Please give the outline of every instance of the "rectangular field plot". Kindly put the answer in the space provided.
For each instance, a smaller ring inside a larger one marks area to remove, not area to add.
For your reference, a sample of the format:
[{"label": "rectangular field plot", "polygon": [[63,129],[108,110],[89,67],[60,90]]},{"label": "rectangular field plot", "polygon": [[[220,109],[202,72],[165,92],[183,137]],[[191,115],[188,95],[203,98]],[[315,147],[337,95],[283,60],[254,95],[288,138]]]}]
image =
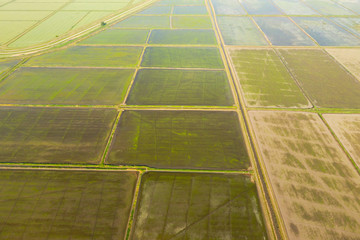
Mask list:
[{"label": "rectangular field plot", "polygon": [[246,10],[248,14],[257,15],[279,15],[283,14],[273,3],[271,0],[239,0]]},{"label": "rectangular field plot", "polygon": [[125,2],[86,2],[82,3],[76,2],[71,2],[63,8],[63,10],[70,11],[74,11],[78,10],[85,11],[115,11],[125,7],[128,3],[124,1]]},{"label": "rectangular field plot", "polygon": [[219,106],[228,106],[234,104],[232,94],[225,71],[208,71],[186,70],[175,70],[141,69],[137,75],[126,104],[141,105],[196,105]]},{"label": "rectangular field plot", "polygon": [[273,0],[274,3],[278,6],[288,15],[318,15],[320,14],[316,12],[306,5],[300,0],[290,0],[292,1],[286,0]]},{"label": "rectangular field plot", "polygon": [[216,45],[217,41],[213,30],[201,29],[157,29],[152,31],[150,37],[149,44],[172,44],[177,45],[175,44],[184,45]]},{"label": "rectangular field plot", "polygon": [[253,22],[248,17],[228,16],[221,16],[217,18],[218,22],[221,33],[223,38],[226,45],[232,45],[253,46],[263,46],[268,45],[267,41]]},{"label": "rectangular field plot", "polygon": [[115,165],[143,165],[160,168],[208,169],[231,170],[248,169],[250,166],[249,158],[237,114],[236,112],[200,111],[164,111],[147,110],[143,111],[125,111],[121,117],[107,163]]},{"label": "rectangular field plot", "polygon": [[130,239],[242,239],[263,240],[267,238],[255,184],[251,181],[249,176],[243,175],[216,174],[173,173],[155,172],[149,172],[144,175],[142,180],[138,205],[135,217],[134,225]]},{"label": "rectangular field plot", "polygon": [[199,68],[220,69],[224,68],[221,56],[218,48],[206,47],[187,47],[189,48],[181,47],[148,47],[145,51],[142,61],[141,66],[146,67],[153,67],[176,68]]},{"label": "rectangular field plot", "polygon": [[0,108],[0,162],[23,163],[73,163],[71,164],[83,163],[98,164],[105,147],[107,139],[114,122],[117,115],[117,111],[112,109],[75,109],[53,108],[17,108]]},{"label": "rectangular field plot", "polygon": [[59,9],[65,3],[59,2],[12,2],[10,3],[5,5],[1,7],[0,8],[1,11],[6,10],[10,10],[14,11],[18,10],[35,11],[51,11]]},{"label": "rectangular field plot", "polygon": [[0,199],[1,205],[0,209],[1,221],[0,239],[25,239],[29,240],[46,239],[124,239],[137,177],[137,172],[83,171],[13,170],[0,170],[0,184],[1,192]]},{"label": "rectangular field plot", "polygon": [[279,51],[286,63],[288,68],[299,82],[302,87],[312,100],[315,105],[319,107],[338,108],[360,108],[360,82],[358,81],[344,69],[326,53],[321,50],[308,50],[310,49],[301,50],[289,49],[291,50],[281,49]]},{"label": "rectangular field plot", "polygon": [[[50,12],[52,11],[0,11],[0,21],[37,21],[42,19],[52,13]],[[1,1],[0,3],[1,5]]]},{"label": "rectangular field plot", "polygon": [[288,18],[282,17],[255,17],[254,19],[257,23],[261,29],[267,36],[271,43],[276,46],[312,46],[316,45],[309,37]]},{"label": "rectangular field plot", "polygon": [[360,49],[355,48],[351,49],[347,49],[343,48],[345,49],[327,49],[325,50],[329,53],[355,76],[360,82]]},{"label": "rectangular field plot", "polygon": [[208,13],[206,6],[175,6],[173,12],[173,14],[178,15],[207,15]]},{"label": "rectangular field plot", "polygon": [[144,14],[149,15],[153,14],[160,15],[168,15],[170,14],[172,9],[171,6],[152,6],[136,14]]},{"label": "rectangular field plot", "polygon": [[85,105],[111,105],[120,104],[123,100],[135,70],[125,69],[94,69],[72,68],[21,68],[0,83],[0,103],[38,104],[62,104]]},{"label": "rectangular field plot", "polygon": [[158,28],[170,28],[170,16],[132,16],[112,26],[112,28],[143,28],[147,29]]},{"label": "rectangular field plot", "polygon": [[360,169],[360,114],[324,114],[323,116],[330,127],[350,154],[357,165]]},{"label": "rectangular field plot", "polygon": [[4,72],[8,70],[12,67],[19,63],[22,60],[18,59],[16,60],[0,60],[0,78],[1,76]]},{"label": "rectangular field plot", "polygon": [[246,12],[243,8],[238,0],[214,0],[210,1],[212,2],[216,15],[245,15],[246,13]]},{"label": "rectangular field plot", "polygon": [[313,17],[293,17],[296,23],[298,24],[312,37],[322,46],[360,46],[360,39],[350,33],[329,20],[325,18]]},{"label": "rectangular field plot", "polygon": [[353,10],[351,11],[358,13],[356,14],[360,14],[360,1],[358,0],[339,0],[335,1],[337,2],[343,6],[348,7],[346,8]]},{"label": "rectangular field plot", "polygon": [[358,239],[360,232],[360,194],[359,187],[360,177],[354,167],[319,116],[313,113],[280,112],[260,111],[250,111],[249,113],[266,170],[280,210],[289,239],[305,239],[309,240],[328,239]]},{"label": "rectangular field plot", "polygon": [[322,0],[304,0],[305,4],[306,3],[314,9],[319,12],[323,15],[357,15],[338,4],[332,1]]},{"label": "rectangular field plot", "polygon": [[0,27],[1,31],[0,38],[0,44],[3,44],[11,40],[22,33],[24,31],[28,29],[37,23],[36,21],[0,21]]},{"label": "rectangular field plot", "polygon": [[212,29],[212,23],[210,17],[206,16],[172,16],[172,26],[173,28],[182,29]]},{"label": "rectangular field plot", "polygon": [[88,46],[75,46],[62,50],[56,51],[31,58],[25,65],[28,66],[35,66],[40,67],[45,66],[52,67],[50,66],[67,67],[72,67],[74,66],[83,67],[87,66],[92,67],[136,67],[143,49],[142,47],[101,47],[97,46],[92,47]]},{"label": "rectangular field plot", "polygon": [[334,21],[338,24],[339,24],[346,29],[356,35],[360,37],[360,17],[355,18],[347,17],[348,18],[343,17],[341,18],[332,18],[330,19]]},{"label": "rectangular field plot", "polygon": [[300,89],[279,58],[273,50],[258,50],[236,49],[231,49],[229,52],[244,94],[247,105],[253,107],[310,107],[311,105],[302,93]]},{"label": "rectangular field plot", "polygon": [[149,32],[149,30],[141,29],[108,29],[104,31],[103,31],[92,36],[80,42],[80,44],[95,45],[129,45],[144,44],[146,43]]}]

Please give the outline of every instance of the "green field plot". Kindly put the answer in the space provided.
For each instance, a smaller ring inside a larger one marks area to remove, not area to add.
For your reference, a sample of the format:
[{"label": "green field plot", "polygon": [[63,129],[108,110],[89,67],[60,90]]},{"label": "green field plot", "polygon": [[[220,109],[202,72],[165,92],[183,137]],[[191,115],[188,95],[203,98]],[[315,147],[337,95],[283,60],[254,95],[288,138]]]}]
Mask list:
[{"label": "green field plot", "polygon": [[152,6],[138,13],[139,14],[147,14],[152,15],[150,14],[163,15],[168,15],[170,14],[172,9],[171,6]]},{"label": "green field plot", "polygon": [[6,71],[8,70],[15,65],[20,62],[20,59],[15,59],[17,60],[0,60],[0,76]]},{"label": "green field plot", "polygon": [[319,107],[338,108],[360,108],[360,82],[358,81],[341,67],[341,66],[322,50],[308,50],[310,49],[300,50],[291,49],[289,50],[281,49],[279,51],[286,63],[289,69],[300,83],[302,87],[312,100],[315,105]]},{"label": "green field plot", "polygon": [[173,14],[178,15],[207,15],[208,13],[206,6],[175,6],[173,12]]},{"label": "green field plot", "polygon": [[224,68],[220,53],[218,48],[206,47],[187,47],[189,48],[181,47],[148,47],[145,51],[141,65],[141,66],[146,67],[153,67],[176,68],[204,68],[219,69]]},{"label": "green field plot", "polygon": [[250,165],[245,143],[236,112],[202,111],[162,111],[147,110],[143,111],[125,111],[121,117],[109,157],[106,163],[117,165],[144,165],[153,167],[164,168],[205,169],[237,170],[244,169],[248,169]]},{"label": "green field plot", "polygon": [[113,109],[77,109],[55,108],[0,108],[0,162],[23,163],[84,163],[95,164],[99,163],[106,144],[107,139],[118,112]]},{"label": "green field plot", "polygon": [[316,45],[309,37],[288,18],[282,17],[255,17],[254,19],[257,23],[261,29],[267,36],[271,43],[276,46],[312,46]]},{"label": "green field plot", "polygon": [[298,24],[312,37],[322,46],[360,46],[360,39],[355,36],[346,30],[342,28],[326,18],[312,17],[293,17],[296,23]]},{"label": "green field plot", "polygon": [[31,58],[26,64],[26,66],[67,66],[71,67],[76,66],[103,67],[133,67],[137,66],[143,47],[102,47],[76,46],[70,48],[45,54]]},{"label": "green field plot", "polygon": [[140,44],[144,44],[146,43],[149,32],[149,30],[141,29],[108,29],[95,35],[79,43],[81,44],[96,45],[117,45]]},{"label": "green field plot", "polygon": [[61,35],[72,29],[88,12],[72,11],[60,11],[46,20],[18,39],[9,46],[12,47],[25,47],[49,41],[57,37],[55,36]]},{"label": "green field plot", "polygon": [[279,15],[283,14],[273,3],[271,0],[239,0],[246,10],[248,14],[257,15]]},{"label": "green field plot", "polygon": [[88,25],[92,23],[98,22],[98,24],[100,24],[100,20],[104,18],[105,17],[109,16],[113,13],[112,12],[106,11],[92,11],[90,12],[89,12],[75,25],[73,29],[82,27]]},{"label": "green field plot", "polygon": [[332,129],[350,154],[357,165],[360,169],[360,114],[324,114],[323,116],[330,127]]},{"label": "green field plot", "polygon": [[246,12],[238,0],[213,0],[211,1],[214,7],[215,13],[218,15],[245,15],[246,13]]},{"label": "green field plot", "polygon": [[170,17],[168,16],[132,16],[112,26],[114,28],[144,28],[148,29],[153,28],[170,28]]},{"label": "green field plot", "polygon": [[151,32],[149,44],[171,44],[178,45],[176,44],[183,45],[216,45],[217,41],[213,30],[201,29],[156,29]]},{"label": "green field plot", "polygon": [[144,69],[139,71],[135,79],[135,81],[126,104],[141,105],[196,105],[219,106],[226,106],[234,104],[231,91],[225,71],[170,70],[148,69]]},{"label": "green field plot", "polygon": [[137,177],[137,172],[76,171],[20,170],[0,170],[1,205],[0,213],[2,217],[0,239],[26,239],[31,240],[44,239],[124,239]]},{"label": "green field plot", "polygon": [[36,11],[51,11],[59,9],[60,7],[64,5],[64,3],[62,2],[16,2],[14,1],[12,2],[1,7],[0,6],[0,11],[6,10],[19,11],[17,10]]},{"label": "green field plot", "polygon": [[286,0],[273,0],[274,3],[283,10],[286,14],[291,15],[320,15],[308,6],[304,4],[301,0],[290,0],[292,1]]},{"label": "green field plot", "polygon": [[223,38],[226,45],[233,45],[254,46],[264,46],[268,44],[265,38],[261,33],[254,23],[248,17],[228,16],[221,16],[217,18],[218,22],[221,33]]},{"label": "green field plot", "polygon": [[42,19],[47,16],[52,12],[50,11],[0,11],[0,21],[37,21]]},{"label": "green field plot", "polygon": [[309,107],[311,106],[292,77],[284,66],[279,58],[273,50],[258,50],[236,49],[231,49],[229,52],[244,94],[247,106],[256,107]]},{"label": "green field plot", "polygon": [[205,16],[172,16],[172,27],[182,29],[182,28],[189,29],[212,29],[212,25],[211,20],[209,17]]},{"label": "green field plot", "polygon": [[267,238],[255,184],[251,181],[249,176],[243,175],[176,173],[152,172],[145,174],[142,180],[140,196],[135,218],[134,227],[130,239],[242,239],[263,240]]},{"label": "green field plot", "polygon": [[357,15],[338,4],[332,1],[320,0],[304,0],[304,2],[323,15]]},{"label": "green field plot", "polygon": [[327,239],[357,239],[360,234],[360,193],[359,188],[360,176],[346,155],[319,116],[314,113],[278,112],[264,111],[250,111],[249,113],[263,160],[274,192],[289,239],[306,239],[310,240]]},{"label": "green field plot", "polygon": [[1,31],[0,38],[0,44],[3,44],[9,41],[19,35],[23,32],[28,29],[35,24],[36,24],[36,21],[0,21],[0,27]]},{"label": "green field plot", "polygon": [[82,2],[84,3],[76,2],[71,2],[63,8],[63,10],[74,11],[80,10],[85,11],[113,11],[111,12],[118,10],[127,6],[127,1],[123,1],[125,2]]},{"label": "green field plot", "polygon": [[37,104],[62,104],[85,105],[107,105],[120,104],[123,100],[135,70],[123,69],[94,69],[68,68],[21,68],[14,73],[4,81],[0,83],[0,103],[14,103]]},{"label": "green field plot", "polygon": [[355,76],[360,82],[360,49],[356,48],[350,49],[352,48],[342,48],[344,49],[337,48],[339,49],[332,48],[334,49],[327,49],[325,50],[329,53]]}]

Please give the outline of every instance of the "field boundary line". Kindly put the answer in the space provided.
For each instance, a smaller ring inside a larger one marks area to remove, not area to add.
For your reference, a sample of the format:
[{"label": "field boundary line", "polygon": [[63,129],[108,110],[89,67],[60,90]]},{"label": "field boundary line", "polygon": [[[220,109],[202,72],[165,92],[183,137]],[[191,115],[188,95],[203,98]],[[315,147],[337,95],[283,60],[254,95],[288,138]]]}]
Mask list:
[{"label": "field boundary line", "polygon": [[360,168],[354,160],[350,153],[349,152],[343,144],[340,139],[336,134],[324,117],[323,117],[321,113],[318,113],[318,115],[324,123],[330,132],[332,136],[333,136],[335,140],[339,145],[342,150],[346,155],[354,167],[357,173],[360,175]]},{"label": "field boundary line", "polygon": [[140,54],[138,62],[132,79],[129,85],[126,93],[124,97],[124,99],[122,103],[123,104],[125,105],[131,91],[132,87],[134,83],[141,65],[143,58],[144,55],[148,44],[148,42],[150,38],[151,32],[152,34],[152,29],[150,29],[147,36],[145,45],[143,47],[141,54]]},{"label": "field boundary line", "polygon": [[7,164],[0,163],[0,171],[3,170],[23,170],[44,171],[94,171],[115,172],[127,172],[131,171],[135,172],[140,171],[147,171],[146,168],[130,168],[102,167],[98,165],[96,165],[88,167],[81,166],[77,167],[73,165],[69,165],[57,166],[52,165],[48,166],[41,164],[21,165],[11,164],[5,165]]},{"label": "field boundary line", "polygon": [[140,193],[141,184],[143,176],[146,173],[142,171],[141,170],[138,174],[137,182],[135,188],[134,192],[133,199],[128,220],[125,233],[124,240],[128,240],[133,232],[132,230],[134,223],[134,218],[138,209]]},{"label": "field boundary line", "polygon": [[114,122],[114,124],[111,131],[107,141],[105,147],[104,151],[101,157],[100,165],[104,165],[105,164],[105,160],[107,159],[111,149],[110,149],[112,144],[112,140],[114,139],[118,124],[122,114],[122,111],[119,111],[117,116]]},{"label": "field boundary line", "polygon": [[[249,120],[247,116],[246,107],[243,101],[242,95],[238,85],[239,83],[235,77],[234,78],[233,67],[229,63],[229,57],[225,49],[225,45],[221,36],[219,28],[217,24],[215,11],[213,6],[210,0],[206,2],[207,6],[211,6],[211,17],[215,24],[216,28],[216,34],[220,37],[221,41],[221,48],[223,53],[225,57],[225,62],[227,69],[231,75],[231,79],[236,87],[237,97],[239,102],[238,111],[238,116],[244,120],[239,122],[244,124],[245,130],[244,132],[247,145],[250,144],[251,151],[249,153],[251,160],[255,162],[254,166],[256,174],[255,180],[256,178],[260,184],[256,184],[261,191],[263,198],[260,198],[260,202],[264,202],[266,207],[267,211],[263,211],[265,220],[271,220],[265,222],[269,237],[278,239],[287,238],[287,237],[283,222],[277,205],[271,188],[267,188],[268,183],[264,177],[266,171],[262,167],[257,150],[254,143],[253,137],[251,133],[250,124]],[[265,206],[262,203],[261,206]]]},{"label": "field boundary line", "polygon": [[309,34],[298,24],[289,16],[288,15],[288,19],[294,24],[304,33],[315,43],[315,47],[318,46],[319,48],[320,44]]},{"label": "field boundary line", "polygon": [[0,74],[0,84],[8,77],[13,73],[19,68],[20,68],[22,64],[26,62],[29,58],[25,58],[21,60],[18,63],[11,67],[2,74]]}]

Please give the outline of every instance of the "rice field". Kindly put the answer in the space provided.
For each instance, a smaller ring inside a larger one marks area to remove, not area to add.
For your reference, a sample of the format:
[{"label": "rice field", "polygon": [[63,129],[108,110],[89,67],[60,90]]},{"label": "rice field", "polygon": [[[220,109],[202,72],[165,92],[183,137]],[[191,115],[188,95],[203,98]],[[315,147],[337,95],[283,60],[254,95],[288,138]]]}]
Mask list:
[{"label": "rice field", "polygon": [[[73,0],[24,0],[18,1],[0,0],[0,203],[0,239],[221,239],[330,239],[358,239],[360,226],[359,196],[360,69],[359,0],[162,0],[151,2],[140,0]],[[49,49],[37,52],[37,48],[83,30],[93,24],[99,25],[94,30]],[[132,12],[117,21],[99,24],[108,16],[130,10]],[[147,2],[149,7],[133,8]],[[22,55],[24,49],[34,53]]]}]

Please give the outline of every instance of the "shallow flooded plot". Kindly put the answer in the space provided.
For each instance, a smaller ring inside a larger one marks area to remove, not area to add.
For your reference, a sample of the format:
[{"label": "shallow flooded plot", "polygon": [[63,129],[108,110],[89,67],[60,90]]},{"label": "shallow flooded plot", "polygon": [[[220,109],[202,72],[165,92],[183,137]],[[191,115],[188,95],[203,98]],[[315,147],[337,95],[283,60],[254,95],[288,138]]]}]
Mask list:
[{"label": "shallow flooded plot", "polygon": [[309,37],[292,22],[289,18],[281,17],[254,17],[254,19],[262,30],[267,36],[271,43],[276,46],[312,46],[316,45]]},{"label": "shallow flooded plot", "polygon": [[18,59],[13,59],[15,60],[0,60],[0,78],[2,74],[3,74],[12,67],[19,63],[22,60]]},{"label": "shallow flooded plot", "polygon": [[324,114],[323,116],[330,127],[350,154],[359,168],[360,166],[360,114]]},{"label": "shallow flooded plot", "polygon": [[330,19],[336,22],[336,23],[341,25],[343,27],[347,29],[347,30],[360,37],[360,18],[353,18],[347,17],[349,18],[332,18]]},{"label": "shallow flooded plot", "polygon": [[84,105],[111,105],[120,104],[123,100],[135,70],[125,69],[95,69],[73,68],[20,68],[10,76],[0,83],[0,103],[35,104],[61,104]]},{"label": "shallow flooded plot", "polygon": [[229,52],[244,94],[247,106],[256,107],[307,107],[311,106],[292,77],[291,76],[279,58],[273,50],[263,50],[231,49]]},{"label": "shallow flooded plot", "polygon": [[183,45],[216,45],[217,41],[213,30],[201,29],[173,29],[169,30],[165,29],[156,29],[151,32],[151,35],[149,40],[149,44],[171,44],[178,45],[176,44]]},{"label": "shallow flooded plot", "polygon": [[254,46],[264,46],[268,44],[264,37],[256,26],[251,20],[251,19],[247,17],[229,16],[219,16],[217,18],[220,30],[223,38],[226,45],[231,45]]},{"label": "shallow flooded plot", "polygon": [[243,175],[216,174],[173,173],[157,172],[149,172],[144,175],[142,180],[139,199],[138,209],[136,213],[134,225],[130,239],[159,239],[162,237],[165,239],[246,239],[263,240],[267,238],[255,184],[251,180],[249,176]]},{"label": "shallow flooded plot", "polygon": [[170,28],[170,17],[168,16],[136,16],[136,15],[128,18],[112,26],[111,28],[143,28],[147,29],[156,28]]},{"label": "shallow flooded plot", "polygon": [[186,29],[212,29],[212,23],[210,17],[206,16],[172,16],[172,26],[173,28]]},{"label": "shallow flooded plot", "polygon": [[275,6],[271,0],[239,0],[246,10],[248,14],[257,15],[282,15],[283,13]]},{"label": "shallow flooded plot", "polygon": [[77,46],[73,47],[67,48],[66,49],[45,54],[31,58],[25,65],[28,66],[40,66],[38,67],[47,66],[54,66],[71,67],[75,66],[82,67],[88,66],[89,67],[134,67],[138,64],[143,48],[141,47],[110,47],[102,46],[104,47],[96,46]]},{"label": "shallow flooded plot", "polygon": [[196,105],[219,106],[225,106],[234,104],[231,91],[225,71],[208,71],[186,70],[173,70],[143,69],[138,72],[130,94],[126,104],[141,105]]},{"label": "shallow flooded plot", "polygon": [[159,15],[169,15],[171,12],[171,6],[152,6],[136,14],[142,15],[140,14],[147,14],[152,15],[150,14]]},{"label": "shallow flooded plot", "polygon": [[218,48],[212,47],[147,47],[144,54],[141,64],[142,67],[153,67],[176,68],[199,68],[220,69],[224,68],[223,62]]},{"label": "shallow flooded plot", "polygon": [[311,17],[293,17],[296,23],[301,27],[322,46],[360,46],[360,39],[356,37],[344,29],[338,26],[329,20],[325,18]]},{"label": "shallow flooded plot", "polygon": [[249,113],[263,160],[265,164],[272,188],[276,197],[289,239],[307,239],[311,240],[324,239],[357,239],[360,233],[360,196],[359,185],[360,177],[354,167],[319,116],[315,113],[256,111],[250,111]]},{"label": "shallow flooded plot", "polygon": [[80,109],[58,108],[0,108],[0,162],[23,163],[63,163],[74,164],[81,163],[98,164],[105,147],[108,136],[117,114],[117,111],[113,109]]},{"label": "shallow flooded plot", "polygon": [[358,81],[346,71],[335,61],[328,54],[321,50],[312,50],[278,49],[284,59],[287,66],[316,106],[320,107],[337,108],[360,108],[360,82]]},{"label": "shallow flooded plot", "polygon": [[107,29],[80,42],[79,44],[96,45],[123,45],[121,44],[128,45],[145,44],[149,33],[149,30],[141,29]]},{"label": "shallow flooded plot", "polygon": [[341,49],[327,49],[325,50],[329,53],[357,78],[360,82],[360,49],[356,48],[348,49],[350,48],[345,48]]},{"label": "shallow flooded plot", "polygon": [[120,239],[124,238],[137,178],[137,172],[73,171],[61,171],[55,170],[51,171],[39,170],[0,170],[0,187],[2,191],[0,197],[1,204],[0,211],[2,217],[0,239],[27,239],[31,240],[42,239]]},{"label": "shallow flooded plot", "polygon": [[173,12],[173,14],[178,15],[207,15],[208,13],[206,6],[175,6]]},{"label": "shallow flooded plot", "polygon": [[236,112],[204,111],[166,111],[144,110],[142,111],[125,111],[120,119],[113,144],[110,151],[109,157],[106,161],[107,164],[122,165],[144,165],[159,168],[207,169],[231,170],[249,169],[250,163],[245,143]]},{"label": "shallow flooded plot", "polygon": [[306,5],[300,0],[273,0],[274,3],[278,6],[288,15],[318,15],[320,14],[316,12]]},{"label": "shallow flooded plot", "polygon": [[353,10],[351,11],[358,13],[356,14],[360,14],[360,0],[337,0],[335,1],[343,6],[348,7],[346,8]]},{"label": "shallow flooded plot", "polygon": [[331,1],[323,0],[304,0],[305,4],[306,3],[314,9],[324,15],[356,15],[356,14],[348,10],[335,2]]},{"label": "shallow flooded plot", "polygon": [[211,1],[214,7],[215,13],[218,15],[245,15],[246,13],[246,12],[238,0],[213,0]]}]

